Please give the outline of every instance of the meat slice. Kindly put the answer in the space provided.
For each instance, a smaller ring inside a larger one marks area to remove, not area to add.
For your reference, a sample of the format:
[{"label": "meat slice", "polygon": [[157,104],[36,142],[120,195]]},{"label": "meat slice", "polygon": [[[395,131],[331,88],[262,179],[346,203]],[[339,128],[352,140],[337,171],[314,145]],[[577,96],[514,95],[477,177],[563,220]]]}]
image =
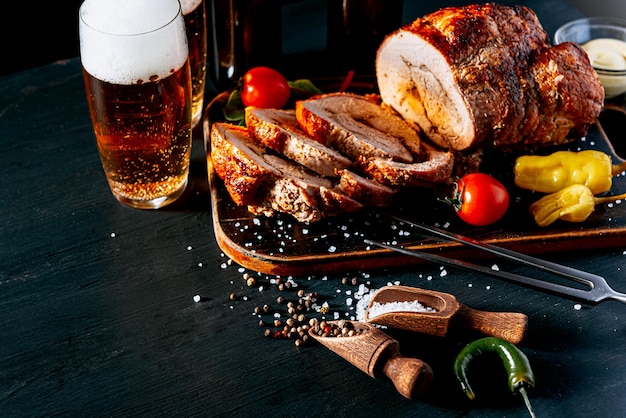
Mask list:
[{"label": "meat slice", "polygon": [[454,167],[454,158],[451,152],[435,150],[428,150],[426,161],[413,163],[405,163],[379,158],[360,159],[359,164],[362,171],[378,182],[391,187],[402,188],[421,187],[438,183],[447,183],[451,181]]},{"label": "meat slice", "polygon": [[489,3],[442,9],[418,19],[387,36],[378,49],[376,61],[376,76],[382,100],[412,124],[418,126],[431,141],[444,148],[463,150],[488,146],[507,148],[526,148],[563,143],[579,137],[597,117],[603,104],[602,87],[586,56],[572,50],[571,46],[553,48],[536,15],[529,8],[522,6],[511,7]]},{"label": "meat slice", "polygon": [[261,144],[302,165],[324,176],[336,176],[336,170],[341,170],[350,167],[352,162],[340,153],[307,136],[299,127],[293,110],[266,109],[247,107],[245,111],[246,123],[251,137]]},{"label": "meat slice", "polygon": [[348,196],[367,206],[387,206],[391,204],[395,191],[389,187],[367,178],[361,176],[349,170],[344,169],[337,172],[340,176],[340,181],[336,188]]},{"label": "meat slice", "polygon": [[362,204],[335,189],[333,183],[328,179],[317,175],[309,171],[304,167],[293,163],[278,156],[266,154],[263,158],[282,173],[274,182],[266,182],[264,187],[262,187],[253,207],[248,208],[253,212],[271,213],[272,210],[288,213],[301,222],[313,222],[325,217],[354,212],[363,208]]},{"label": "meat slice", "polygon": [[276,211],[290,214],[300,222],[313,222],[327,216],[353,212],[361,209],[363,205],[335,188],[335,184],[329,179],[314,173],[302,166],[273,154],[252,140],[246,128],[216,121],[211,128],[211,156],[216,174],[222,179],[227,190],[234,202],[239,205],[247,205],[250,212],[272,216]]},{"label": "meat slice", "polygon": [[413,162],[413,157],[411,151],[418,152],[420,140],[418,133],[396,114],[363,96],[346,93],[332,93],[296,102],[296,117],[299,124],[306,133],[316,140],[337,150],[354,161],[362,157],[380,157],[405,162]]},{"label": "meat slice", "polygon": [[211,139],[211,152],[212,166],[216,173],[224,182],[233,201],[238,205],[250,205],[254,204],[259,187],[264,183],[271,182],[280,176],[280,172],[267,163],[263,158],[264,149],[248,139],[248,132],[246,128],[225,123],[215,122],[212,127],[210,135]]}]

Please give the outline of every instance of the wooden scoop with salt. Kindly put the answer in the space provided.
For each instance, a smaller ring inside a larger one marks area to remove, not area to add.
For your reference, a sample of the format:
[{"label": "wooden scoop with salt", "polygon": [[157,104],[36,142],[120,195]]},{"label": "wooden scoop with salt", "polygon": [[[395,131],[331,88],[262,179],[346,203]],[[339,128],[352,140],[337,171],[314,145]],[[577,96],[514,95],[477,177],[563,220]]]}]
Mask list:
[{"label": "wooden scoop with salt", "polygon": [[511,312],[491,312],[476,310],[465,306],[458,302],[455,297],[449,294],[406,286],[385,286],[380,289],[372,296],[365,313],[365,321],[393,328],[418,332],[436,336],[446,336],[451,328],[455,327],[475,330],[483,334],[500,338],[515,344],[519,343],[525,336],[528,322],[527,316],[521,313]]},{"label": "wooden scoop with salt", "polygon": [[[428,364],[419,359],[401,356],[399,350],[399,342],[374,326],[365,322],[355,321],[343,321],[350,322],[349,326],[358,332],[351,336],[322,336],[316,333],[313,328],[309,329],[309,335],[317,341],[345,359],[365,373],[374,378],[387,378],[392,381],[398,392],[408,399],[415,399],[421,396],[430,385],[433,378],[432,370]],[[335,326],[341,321],[328,321],[328,324]]]}]

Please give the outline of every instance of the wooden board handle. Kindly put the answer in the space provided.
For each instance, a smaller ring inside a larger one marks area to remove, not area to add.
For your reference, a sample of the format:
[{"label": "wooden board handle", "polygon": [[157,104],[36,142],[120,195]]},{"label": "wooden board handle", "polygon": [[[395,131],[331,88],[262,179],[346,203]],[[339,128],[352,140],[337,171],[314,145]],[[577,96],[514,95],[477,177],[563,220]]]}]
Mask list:
[{"label": "wooden board handle", "polygon": [[513,312],[490,312],[473,309],[462,305],[456,315],[457,326],[463,326],[480,332],[486,335],[497,337],[516,344],[522,341],[526,333],[528,322],[528,318],[525,314]]},{"label": "wooden board handle", "polygon": [[383,374],[391,380],[399,393],[409,399],[418,399],[430,385],[433,378],[433,372],[429,365],[421,360],[414,358],[403,357],[398,354],[390,356],[383,367]]}]

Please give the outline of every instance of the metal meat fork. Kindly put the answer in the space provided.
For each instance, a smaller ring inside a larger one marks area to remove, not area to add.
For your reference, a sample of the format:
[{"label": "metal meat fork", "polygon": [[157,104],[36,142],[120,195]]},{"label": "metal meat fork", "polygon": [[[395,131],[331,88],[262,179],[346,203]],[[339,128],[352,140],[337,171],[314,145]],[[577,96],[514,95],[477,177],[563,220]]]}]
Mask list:
[{"label": "metal meat fork", "polygon": [[405,248],[365,239],[365,243],[395,251],[403,254],[420,258],[431,261],[482,273],[525,285],[594,304],[610,299],[626,303],[626,294],[618,292],[611,288],[603,277],[577,269],[551,262],[479,241],[457,234],[406,220],[390,214],[386,214],[391,218],[426,232],[431,235],[460,243],[495,255],[499,257],[533,267],[579,283],[588,287],[590,289],[575,288],[514,273],[497,270],[480,265],[435,254]]}]

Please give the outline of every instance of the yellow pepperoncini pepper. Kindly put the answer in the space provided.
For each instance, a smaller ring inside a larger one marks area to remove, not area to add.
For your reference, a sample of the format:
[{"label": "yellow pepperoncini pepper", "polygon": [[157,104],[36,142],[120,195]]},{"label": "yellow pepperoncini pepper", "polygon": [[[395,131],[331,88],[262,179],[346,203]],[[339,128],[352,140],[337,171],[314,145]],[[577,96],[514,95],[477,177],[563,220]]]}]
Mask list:
[{"label": "yellow pepperoncini pepper", "polygon": [[590,188],[584,185],[577,184],[573,184],[557,192],[545,196],[530,206],[530,212],[533,216],[537,224],[542,227],[549,225],[559,219],[571,222],[584,222],[594,210],[596,205],[602,203],[610,202],[626,198],[626,193],[620,195],[603,197],[595,197]]},{"label": "yellow pepperoncini pepper", "polygon": [[612,164],[611,157],[603,152],[592,150],[579,151],[581,152],[567,151],[558,151],[548,156],[528,155],[519,157],[516,161],[514,169],[515,183],[518,187],[544,193],[552,193],[557,192],[572,184],[586,185],[594,195],[610,191],[612,184],[612,177],[626,170],[626,161],[619,164]]}]

